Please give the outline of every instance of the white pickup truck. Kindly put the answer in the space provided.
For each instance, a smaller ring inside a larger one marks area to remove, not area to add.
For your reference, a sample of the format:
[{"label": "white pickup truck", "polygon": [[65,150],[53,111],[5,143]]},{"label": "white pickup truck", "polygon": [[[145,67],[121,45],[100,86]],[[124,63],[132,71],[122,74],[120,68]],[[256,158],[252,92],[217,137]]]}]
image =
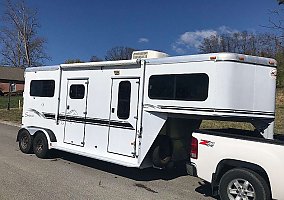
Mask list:
[{"label": "white pickup truck", "polygon": [[249,200],[284,199],[284,189],[282,184],[284,183],[284,142],[277,140],[270,140],[262,138],[256,132],[233,129],[225,130],[197,130],[192,134],[190,155],[191,153],[191,161],[187,166],[187,170],[190,175],[197,176],[211,183],[214,195],[219,195],[221,200],[242,200],[240,199]]}]

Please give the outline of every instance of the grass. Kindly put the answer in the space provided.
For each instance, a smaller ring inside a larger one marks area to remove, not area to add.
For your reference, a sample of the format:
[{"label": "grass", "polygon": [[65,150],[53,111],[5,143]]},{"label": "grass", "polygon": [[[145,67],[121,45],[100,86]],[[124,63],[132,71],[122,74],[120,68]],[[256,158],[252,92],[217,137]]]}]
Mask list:
[{"label": "grass", "polygon": [[11,122],[18,124],[22,123],[21,122],[22,114],[22,109],[14,108],[13,108],[9,110],[5,109],[0,109],[0,120],[4,121]]},{"label": "grass", "polygon": [[280,134],[284,134],[284,88],[281,88],[277,90],[276,101],[276,120],[274,132]]},{"label": "grass", "polygon": [[5,121],[11,122],[15,123],[20,124],[22,115],[22,110],[21,108],[19,110],[19,99],[20,101],[20,106],[22,108],[23,98],[22,96],[11,96],[10,101],[10,110],[7,110],[8,106],[9,98],[8,96],[0,96],[0,120]]},{"label": "grass", "polygon": [[[21,101],[21,107],[22,105],[23,100],[21,96],[11,96],[11,109],[7,110],[8,97],[4,96],[6,97],[0,97],[0,120],[13,122],[19,124],[21,121],[22,111],[23,110],[18,108],[18,103],[20,99]],[[276,105],[276,110],[275,127],[274,132],[279,134],[280,133],[284,134],[284,88],[277,90]],[[220,122],[204,120],[201,125],[201,128],[235,128],[249,130],[253,130],[254,128],[251,124],[247,123],[237,122]]]},{"label": "grass", "polygon": [[[22,108],[23,98],[22,96],[11,96],[10,101],[10,108],[18,108],[19,106],[19,101],[20,99],[20,104]],[[9,100],[9,97],[7,96],[0,96],[0,109],[7,109]]]},{"label": "grass", "polygon": [[[279,134],[284,134],[284,88],[282,88],[277,90],[276,101],[276,111],[275,122],[274,133]],[[250,123],[238,122],[215,121],[213,121],[215,120],[204,120],[203,122],[202,120],[201,128],[212,128],[216,129],[227,128],[235,128],[247,130],[254,130],[254,128]]]}]

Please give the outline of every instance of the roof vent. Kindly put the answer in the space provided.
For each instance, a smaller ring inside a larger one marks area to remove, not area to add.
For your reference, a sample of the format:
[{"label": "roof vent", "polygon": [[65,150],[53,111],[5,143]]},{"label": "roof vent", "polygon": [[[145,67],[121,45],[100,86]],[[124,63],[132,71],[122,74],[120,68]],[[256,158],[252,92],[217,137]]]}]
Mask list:
[{"label": "roof vent", "polygon": [[144,50],[142,51],[134,51],[132,54],[132,59],[150,58],[159,58],[168,57],[169,55],[165,53],[157,51],[151,50]]}]

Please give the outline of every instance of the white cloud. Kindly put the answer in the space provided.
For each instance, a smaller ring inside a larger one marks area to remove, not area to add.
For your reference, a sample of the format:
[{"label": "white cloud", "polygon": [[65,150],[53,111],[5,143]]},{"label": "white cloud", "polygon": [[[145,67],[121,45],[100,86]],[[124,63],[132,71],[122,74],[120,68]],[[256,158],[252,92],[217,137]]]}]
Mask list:
[{"label": "white cloud", "polygon": [[211,30],[202,30],[200,31],[190,32],[186,32],[181,35],[179,39],[179,43],[190,46],[197,48],[199,48],[198,47],[204,38],[210,37],[212,35],[216,35],[217,33],[217,31]]},{"label": "white cloud", "polygon": [[139,38],[138,42],[141,43],[148,43],[149,41],[149,39],[147,38]]},{"label": "white cloud", "polygon": [[178,46],[178,45],[173,44],[172,46],[173,50],[179,54],[185,54],[186,52],[183,48],[179,47]]},{"label": "white cloud", "polygon": [[224,34],[229,33],[227,34],[231,34],[238,31],[233,29],[232,29],[226,26],[222,26],[216,29],[217,30],[211,29],[199,30],[191,32],[186,32],[180,35],[178,39],[172,45],[172,49],[178,53],[180,54],[184,54],[189,51],[194,51],[196,52],[201,43],[204,39],[208,37],[217,35],[219,33]]}]

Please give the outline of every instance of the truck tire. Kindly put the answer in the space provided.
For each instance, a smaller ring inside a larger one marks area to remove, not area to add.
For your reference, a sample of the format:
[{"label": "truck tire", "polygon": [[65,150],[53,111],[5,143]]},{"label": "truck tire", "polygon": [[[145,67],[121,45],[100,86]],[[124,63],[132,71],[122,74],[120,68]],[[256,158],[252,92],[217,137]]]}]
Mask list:
[{"label": "truck tire", "polygon": [[219,191],[220,199],[223,200],[241,199],[256,200],[267,200],[271,199],[270,190],[267,183],[266,182],[260,175],[248,169],[240,168],[234,168],[234,169],[227,171],[222,177],[220,181],[219,187]]},{"label": "truck tire", "polygon": [[153,164],[155,167],[164,168],[170,163],[172,154],[172,146],[170,138],[168,136],[160,135],[158,139],[157,145],[154,148],[152,155],[152,160]]},{"label": "truck tire", "polygon": [[24,153],[29,154],[27,153],[32,153],[33,149],[32,147],[33,141],[33,136],[31,136],[27,130],[24,129],[20,131],[18,136],[19,146],[20,150]]},{"label": "truck tire", "polygon": [[33,150],[35,154],[38,158],[47,158],[48,156],[48,142],[46,137],[44,133],[40,132],[41,133],[38,133],[34,139],[33,144]]}]

